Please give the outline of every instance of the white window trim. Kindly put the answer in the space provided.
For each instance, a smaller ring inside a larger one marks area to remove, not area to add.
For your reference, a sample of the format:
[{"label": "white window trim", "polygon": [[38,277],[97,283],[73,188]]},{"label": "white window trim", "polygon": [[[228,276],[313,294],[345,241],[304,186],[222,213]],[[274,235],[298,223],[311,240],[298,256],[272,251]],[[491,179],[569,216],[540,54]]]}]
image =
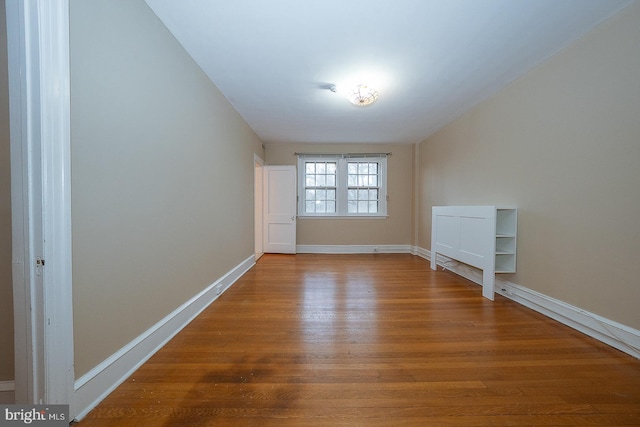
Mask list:
[{"label": "white window trim", "polygon": [[[360,156],[351,154],[349,155],[298,155],[298,217],[303,218],[322,218],[343,219],[366,218],[388,218],[387,209],[388,200],[387,187],[387,160],[386,155],[368,155],[364,154]],[[347,213],[347,161],[377,161],[380,165],[380,186],[379,211],[376,213]],[[318,162],[335,160],[338,164],[336,194],[336,213],[305,213],[305,162],[308,161]]]}]

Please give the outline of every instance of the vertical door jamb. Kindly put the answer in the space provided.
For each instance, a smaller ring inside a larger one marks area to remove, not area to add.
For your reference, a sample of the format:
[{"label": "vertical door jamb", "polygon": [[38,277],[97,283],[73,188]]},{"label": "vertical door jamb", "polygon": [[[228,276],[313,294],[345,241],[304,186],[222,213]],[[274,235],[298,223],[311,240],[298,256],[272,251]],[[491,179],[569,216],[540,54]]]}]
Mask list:
[{"label": "vertical door jamb", "polygon": [[254,248],[256,261],[264,254],[263,237],[263,172],[264,162],[258,155],[254,154]]},{"label": "vertical door jamb", "polygon": [[30,35],[38,32],[37,13],[33,13],[33,3],[6,0],[8,72],[10,103],[11,192],[12,226],[12,263],[14,306],[15,402],[23,404],[32,403],[41,403],[44,399],[43,357],[42,352],[43,333],[42,328],[44,323],[39,317],[42,313],[42,268],[36,268],[35,259],[42,258],[42,211],[41,207],[42,187],[40,154],[41,150],[39,131],[40,115],[39,106],[31,100],[39,98],[38,76],[33,73],[39,68],[38,45]]},{"label": "vertical door jamb", "polygon": [[70,111],[69,20],[69,0],[6,0],[9,75],[12,183],[13,271],[16,369],[16,403],[71,404],[70,416],[74,418],[73,397],[73,338],[71,272]]}]

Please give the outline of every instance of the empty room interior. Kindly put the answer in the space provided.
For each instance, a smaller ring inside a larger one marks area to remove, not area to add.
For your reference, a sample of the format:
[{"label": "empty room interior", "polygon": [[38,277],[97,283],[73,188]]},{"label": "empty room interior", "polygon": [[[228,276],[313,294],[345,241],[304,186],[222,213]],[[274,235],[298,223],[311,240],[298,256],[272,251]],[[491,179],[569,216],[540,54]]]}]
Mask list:
[{"label": "empty room interior", "polygon": [[640,0],[327,0],[323,1],[125,0],[0,1],[0,393],[0,404],[62,404],[79,426],[325,425],[329,426],[498,425],[640,426],[640,97]]}]

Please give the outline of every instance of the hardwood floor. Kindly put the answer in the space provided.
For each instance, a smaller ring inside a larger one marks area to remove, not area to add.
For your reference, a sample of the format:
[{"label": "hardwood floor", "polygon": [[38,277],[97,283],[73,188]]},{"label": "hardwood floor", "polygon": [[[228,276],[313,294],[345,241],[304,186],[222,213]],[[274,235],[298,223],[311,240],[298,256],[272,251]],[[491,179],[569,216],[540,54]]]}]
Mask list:
[{"label": "hardwood floor", "polygon": [[134,426],[422,426],[640,426],[640,361],[500,296],[493,302],[481,298],[481,288],[448,272],[431,272],[427,260],[404,254],[338,255],[264,255],[260,262],[79,423],[77,427]]}]

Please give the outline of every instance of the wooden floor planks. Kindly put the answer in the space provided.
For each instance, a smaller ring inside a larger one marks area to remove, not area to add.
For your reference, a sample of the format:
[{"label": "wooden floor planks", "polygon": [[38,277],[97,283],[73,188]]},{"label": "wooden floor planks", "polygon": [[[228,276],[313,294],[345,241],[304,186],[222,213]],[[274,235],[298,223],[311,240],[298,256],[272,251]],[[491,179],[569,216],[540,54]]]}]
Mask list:
[{"label": "wooden floor planks", "polygon": [[498,295],[493,303],[481,297],[481,288],[448,272],[432,272],[426,260],[405,254],[329,255],[264,255],[258,264],[110,395],[77,425],[81,427],[126,426],[418,426],[640,426],[640,361]]}]

